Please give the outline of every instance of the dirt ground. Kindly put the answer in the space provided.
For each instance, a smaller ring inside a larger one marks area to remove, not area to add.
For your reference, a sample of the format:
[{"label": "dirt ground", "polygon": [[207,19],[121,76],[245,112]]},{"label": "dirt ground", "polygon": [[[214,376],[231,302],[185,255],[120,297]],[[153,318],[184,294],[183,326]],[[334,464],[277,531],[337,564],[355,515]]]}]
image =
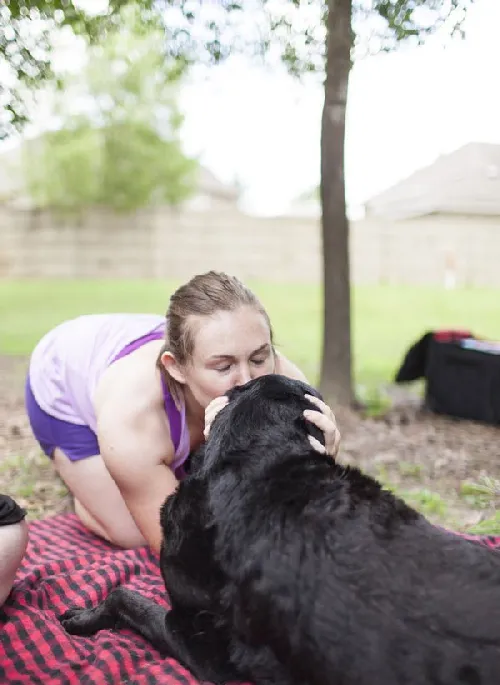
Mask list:
[{"label": "dirt ground", "polygon": [[[422,412],[415,402],[403,396],[384,417],[368,418],[350,411],[338,412],[337,419],[342,435],[341,457],[343,462],[355,464],[375,476],[435,522],[462,531],[491,532],[491,518],[500,507],[500,428],[436,417]],[[71,500],[62,482],[55,476],[49,460],[41,453],[33,439],[23,407],[23,384],[26,365],[26,359],[0,356],[0,375],[2,390],[0,397],[0,491],[15,497],[28,511],[29,519],[39,518],[72,509]],[[500,513],[497,530],[500,535]]]}]

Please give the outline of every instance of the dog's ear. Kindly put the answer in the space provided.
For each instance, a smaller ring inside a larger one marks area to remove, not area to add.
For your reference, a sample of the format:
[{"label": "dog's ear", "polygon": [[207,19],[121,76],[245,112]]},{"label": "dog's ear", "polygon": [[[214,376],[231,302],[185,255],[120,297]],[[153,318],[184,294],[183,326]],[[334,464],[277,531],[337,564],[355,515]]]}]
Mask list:
[{"label": "dog's ear", "polygon": [[324,398],[320,392],[320,391],[313,387],[306,384],[304,385],[306,394],[308,394],[314,396],[320,400],[324,402]]}]

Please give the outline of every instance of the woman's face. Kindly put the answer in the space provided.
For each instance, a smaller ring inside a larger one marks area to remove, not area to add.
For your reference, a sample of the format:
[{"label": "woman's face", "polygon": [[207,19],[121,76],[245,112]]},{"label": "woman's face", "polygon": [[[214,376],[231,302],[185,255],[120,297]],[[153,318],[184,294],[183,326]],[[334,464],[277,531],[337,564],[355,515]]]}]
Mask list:
[{"label": "woman's face", "polygon": [[270,330],[264,316],[252,306],[243,306],[234,311],[221,311],[212,316],[192,318],[189,323],[194,339],[194,349],[192,357],[182,368],[185,384],[198,404],[205,408],[211,400],[223,394],[234,386],[241,385],[252,379],[275,371],[275,358],[271,342]]}]

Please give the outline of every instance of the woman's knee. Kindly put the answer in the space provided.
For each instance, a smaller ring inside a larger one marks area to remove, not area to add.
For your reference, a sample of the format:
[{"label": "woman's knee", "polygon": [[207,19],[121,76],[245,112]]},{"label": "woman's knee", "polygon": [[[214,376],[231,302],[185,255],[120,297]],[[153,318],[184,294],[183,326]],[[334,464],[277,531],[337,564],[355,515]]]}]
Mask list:
[{"label": "woman's knee", "polygon": [[72,463],[60,450],[56,449],[54,457],[57,471],[74,497],[75,507],[75,512],[85,526],[99,536],[118,546],[125,548],[133,548],[147,544],[136,525],[118,488],[108,471],[101,456],[97,455]]}]

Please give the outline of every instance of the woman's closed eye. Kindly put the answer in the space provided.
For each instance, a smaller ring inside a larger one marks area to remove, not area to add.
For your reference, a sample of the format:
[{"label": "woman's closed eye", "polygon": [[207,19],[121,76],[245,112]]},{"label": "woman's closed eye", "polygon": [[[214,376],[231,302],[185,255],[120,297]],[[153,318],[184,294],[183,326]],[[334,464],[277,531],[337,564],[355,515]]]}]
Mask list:
[{"label": "woman's closed eye", "polygon": [[[220,374],[228,373],[236,362],[230,360],[220,360],[219,364],[213,368]],[[263,357],[262,354],[260,356],[251,358],[249,360],[252,365],[259,367],[263,365],[267,362],[269,358],[269,354],[265,354]]]}]

